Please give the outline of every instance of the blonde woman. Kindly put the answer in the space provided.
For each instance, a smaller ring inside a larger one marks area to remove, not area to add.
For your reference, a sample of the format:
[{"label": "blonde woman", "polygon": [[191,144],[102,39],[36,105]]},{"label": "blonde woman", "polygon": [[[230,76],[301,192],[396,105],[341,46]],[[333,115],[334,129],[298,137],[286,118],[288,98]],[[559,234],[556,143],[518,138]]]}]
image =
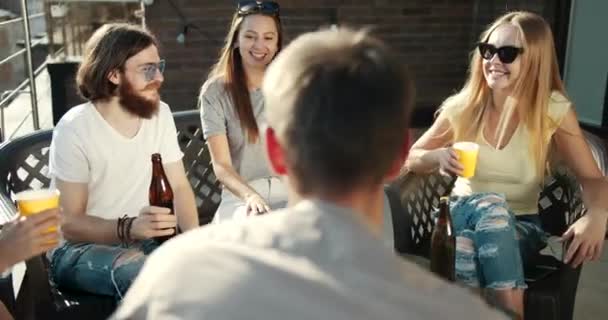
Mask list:
[{"label": "blonde woman", "polygon": [[474,141],[480,145],[476,175],[470,179],[458,178],[453,192],[452,211],[457,237],[457,279],[467,285],[485,288],[505,307],[523,317],[523,293],[526,286],[523,275],[523,264],[529,256],[542,248],[546,239],[537,212],[537,200],[544,175],[550,148],[564,161],[582,183],[587,214],[571,226],[562,237],[572,241],[564,259],[574,266],[600,257],[608,214],[608,198],[601,196],[608,193],[608,184],[598,168],[580,129],[573,106],[567,97],[559,74],[551,30],[541,16],[527,12],[511,12],[497,19],[482,35],[470,62],[470,74],[463,88],[458,92],[444,101],[434,124],[413,146],[405,167],[412,172],[427,172],[437,169],[458,175],[462,169],[457,160],[457,156],[450,146],[456,141]]}]

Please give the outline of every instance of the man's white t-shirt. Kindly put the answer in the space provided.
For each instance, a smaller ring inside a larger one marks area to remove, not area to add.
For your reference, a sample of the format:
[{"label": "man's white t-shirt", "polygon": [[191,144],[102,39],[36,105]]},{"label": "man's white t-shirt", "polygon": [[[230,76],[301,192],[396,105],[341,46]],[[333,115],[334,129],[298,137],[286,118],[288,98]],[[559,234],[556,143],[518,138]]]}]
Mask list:
[{"label": "man's white t-shirt", "polygon": [[56,178],[66,182],[87,183],[88,189],[87,214],[105,219],[116,219],[124,215],[137,216],[142,207],[149,205],[148,193],[152,174],[151,154],[160,153],[165,164],[180,161],[183,155],[178,145],[175,125],[169,105],[161,102],[158,113],[150,119],[142,119],[140,129],[134,137],[128,138],[115,131],[90,102],[76,106],[69,110],[61,119],[53,131],[53,139],[50,147],[49,168],[53,186]]}]

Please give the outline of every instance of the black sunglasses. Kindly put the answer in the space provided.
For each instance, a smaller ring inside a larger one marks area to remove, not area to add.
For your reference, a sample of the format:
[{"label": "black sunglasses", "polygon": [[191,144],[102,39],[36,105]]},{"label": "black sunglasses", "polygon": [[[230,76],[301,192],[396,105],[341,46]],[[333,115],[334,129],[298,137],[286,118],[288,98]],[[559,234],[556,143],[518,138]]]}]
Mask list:
[{"label": "black sunglasses", "polygon": [[513,62],[517,57],[517,56],[523,52],[523,48],[516,47],[512,46],[505,46],[497,48],[493,45],[486,43],[478,43],[477,47],[483,59],[490,60],[497,54],[500,61],[505,64],[509,64]]},{"label": "black sunglasses", "polygon": [[278,16],[279,14],[280,8],[279,4],[273,1],[242,1],[238,3],[237,11],[239,16],[244,16],[257,13],[260,13],[268,15],[273,15]]}]

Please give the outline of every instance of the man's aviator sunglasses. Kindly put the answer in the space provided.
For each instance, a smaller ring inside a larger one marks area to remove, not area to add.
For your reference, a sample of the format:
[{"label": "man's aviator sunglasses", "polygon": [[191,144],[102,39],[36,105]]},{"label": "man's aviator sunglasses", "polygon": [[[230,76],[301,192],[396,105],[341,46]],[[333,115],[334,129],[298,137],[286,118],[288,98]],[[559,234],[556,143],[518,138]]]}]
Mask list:
[{"label": "man's aviator sunglasses", "polygon": [[517,57],[517,56],[523,52],[523,48],[516,47],[512,46],[505,46],[497,48],[493,45],[486,43],[478,43],[477,47],[483,59],[490,60],[497,54],[500,61],[505,64],[509,64],[513,62]]},{"label": "man's aviator sunglasses", "polygon": [[155,77],[158,70],[161,74],[164,72],[165,66],[165,60],[161,60],[157,63],[150,63],[146,64],[140,68],[140,71],[144,76],[145,81],[148,82],[153,81]]},{"label": "man's aviator sunglasses", "polygon": [[278,15],[280,10],[279,4],[273,1],[242,1],[238,3],[238,16],[244,16],[252,14],[259,13],[270,15]]}]

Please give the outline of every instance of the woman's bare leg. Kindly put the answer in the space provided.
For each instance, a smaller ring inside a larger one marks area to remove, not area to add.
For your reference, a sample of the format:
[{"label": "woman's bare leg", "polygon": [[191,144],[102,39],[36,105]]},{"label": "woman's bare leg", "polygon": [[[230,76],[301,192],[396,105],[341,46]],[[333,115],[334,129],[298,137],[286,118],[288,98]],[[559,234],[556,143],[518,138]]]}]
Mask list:
[{"label": "woman's bare leg", "polygon": [[524,289],[510,289],[496,290],[488,289],[486,291],[486,295],[489,295],[489,299],[493,301],[496,305],[513,313],[519,318],[516,319],[523,320],[524,318]]}]

